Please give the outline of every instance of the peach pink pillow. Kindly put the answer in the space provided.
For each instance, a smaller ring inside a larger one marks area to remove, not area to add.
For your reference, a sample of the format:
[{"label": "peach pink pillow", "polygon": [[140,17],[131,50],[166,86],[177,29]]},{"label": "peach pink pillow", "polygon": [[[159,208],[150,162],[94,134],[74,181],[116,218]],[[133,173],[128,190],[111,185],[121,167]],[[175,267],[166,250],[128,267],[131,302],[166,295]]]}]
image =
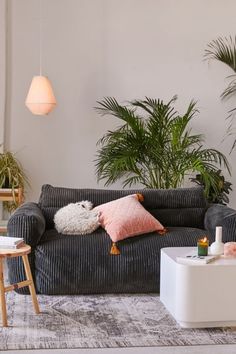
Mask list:
[{"label": "peach pink pillow", "polygon": [[92,210],[100,212],[100,216],[99,220],[102,226],[106,231],[109,235],[112,241],[115,242],[122,240],[126,238],[135,236],[156,231],[164,231],[164,228],[158,220],[156,219],[140,204],[139,199],[140,198],[137,194],[133,194],[98,206]]},{"label": "peach pink pillow", "polygon": [[236,242],[228,242],[224,244],[224,256],[231,257],[232,257],[236,258]]}]

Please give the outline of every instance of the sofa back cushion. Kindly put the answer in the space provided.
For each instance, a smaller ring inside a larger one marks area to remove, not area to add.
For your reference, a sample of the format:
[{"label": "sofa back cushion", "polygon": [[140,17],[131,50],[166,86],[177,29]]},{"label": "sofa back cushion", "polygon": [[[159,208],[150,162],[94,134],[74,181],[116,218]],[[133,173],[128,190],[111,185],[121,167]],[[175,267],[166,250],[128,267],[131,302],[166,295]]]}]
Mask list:
[{"label": "sofa back cushion", "polygon": [[142,204],[145,208],[165,226],[180,226],[204,228],[204,218],[206,207],[206,202],[202,187],[171,189],[152,189],[120,190],[98,189],[74,189],[70,188],[56,187],[47,184],[43,185],[39,201],[39,206],[41,209],[46,220],[46,224],[47,228],[54,228],[54,223],[53,219],[56,211],[68,204],[77,202],[83,200],[88,200],[92,202],[94,207],[131,194],[140,193],[144,195],[144,201]]}]

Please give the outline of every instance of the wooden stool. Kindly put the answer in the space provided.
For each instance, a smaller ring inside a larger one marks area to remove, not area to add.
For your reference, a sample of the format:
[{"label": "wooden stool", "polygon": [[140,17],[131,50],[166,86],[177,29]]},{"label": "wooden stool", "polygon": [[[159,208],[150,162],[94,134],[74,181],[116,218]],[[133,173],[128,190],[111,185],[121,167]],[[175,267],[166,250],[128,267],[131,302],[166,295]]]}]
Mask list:
[{"label": "wooden stool", "polygon": [[[6,292],[28,286],[30,291],[34,308],[36,313],[40,313],[40,311],[37,299],[34,285],[31,271],[28,258],[28,254],[31,252],[31,248],[29,245],[25,245],[18,249],[0,249],[0,300],[2,316],[2,321],[3,327],[8,327],[7,320],[7,316],[6,305],[5,294]],[[11,258],[18,257],[20,256],[22,257],[27,280],[11,285],[5,287],[4,283],[3,266],[3,260],[6,258]]]}]

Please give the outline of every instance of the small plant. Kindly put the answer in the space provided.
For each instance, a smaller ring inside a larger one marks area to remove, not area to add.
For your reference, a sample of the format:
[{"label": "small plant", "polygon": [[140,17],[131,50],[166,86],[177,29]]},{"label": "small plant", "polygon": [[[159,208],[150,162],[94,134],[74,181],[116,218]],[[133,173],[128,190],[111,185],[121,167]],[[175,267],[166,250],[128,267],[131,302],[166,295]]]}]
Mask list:
[{"label": "small plant", "polygon": [[173,106],[177,96],[165,104],[162,100],[148,98],[131,102],[127,105],[121,105],[113,98],[108,97],[101,101],[96,109],[102,115],[112,115],[122,121],[123,125],[113,131],[109,131],[97,142],[100,147],[97,154],[96,165],[96,172],[99,180],[105,179],[105,185],[109,185],[120,179],[123,179],[123,186],[130,186],[140,183],[146,188],[174,188],[181,187],[186,175],[198,172],[203,178],[206,196],[212,187],[217,194],[218,188],[218,178],[216,173],[222,164],[229,173],[230,169],[226,157],[216,149],[205,148],[203,135],[192,134],[189,125],[196,113],[195,102],[191,101],[185,113],[181,115],[176,112]]},{"label": "small plant", "polygon": [[25,174],[24,170],[22,166],[13,153],[9,151],[5,151],[7,152],[0,153],[0,188],[7,188],[12,189],[12,193],[14,198],[14,202],[4,202],[4,206],[5,206],[7,210],[12,211],[18,207],[18,203],[15,197],[15,189],[20,188],[24,191],[25,184],[28,184],[28,180]]},{"label": "small plant", "polygon": [[[208,192],[206,196],[206,200],[207,199],[209,203],[216,203],[225,205],[229,203],[229,198],[228,196],[231,190],[233,189],[231,188],[232,184],[230,182],[226,181],[224,176],[222,175],[221,170],[218,170],[215,174],[215,179],[219,181],[216,184],[216,188],[211,187]],[[199,185],[201,185],[205,187],[203,177],[199,174],[197,174],[195,178],[190,178],[191,181]]]}]

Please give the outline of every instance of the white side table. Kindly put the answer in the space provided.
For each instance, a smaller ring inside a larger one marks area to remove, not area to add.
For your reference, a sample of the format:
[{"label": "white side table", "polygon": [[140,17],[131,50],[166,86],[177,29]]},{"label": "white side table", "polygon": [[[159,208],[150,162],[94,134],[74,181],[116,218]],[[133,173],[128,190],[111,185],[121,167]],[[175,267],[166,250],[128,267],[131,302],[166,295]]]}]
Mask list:
[{"label": "white side table", "polygon": [[163,248],[161,251],[161,268],[160,291],[160,299],[167,309],[181,326],[187,328],[217,327],[230,326],[236,326],[236,259],[231,259],[222,257],[209,264],[194,264],[189,265],[177,263],[176,256],[183,256],[195,249],[191,247],[174,247],[172,248]]},{"label": "white side table", "polygon": [[[24,199],[23,196],[23,190],[22,188],[18,188],[14,189],[14,191],[10,188],[0,188],[0,201],[4,202],[5,201],[11,201],[9,202],[17,201],[18,205],[20,205],[22,204]],[[6,234],[7,232],[7,224],[8,220],[0,220],[0,233],[2,233]],[[0,219],[2,216],[3,215],[0,215]],[[2,214],[2,209],[1,212]]]}]

